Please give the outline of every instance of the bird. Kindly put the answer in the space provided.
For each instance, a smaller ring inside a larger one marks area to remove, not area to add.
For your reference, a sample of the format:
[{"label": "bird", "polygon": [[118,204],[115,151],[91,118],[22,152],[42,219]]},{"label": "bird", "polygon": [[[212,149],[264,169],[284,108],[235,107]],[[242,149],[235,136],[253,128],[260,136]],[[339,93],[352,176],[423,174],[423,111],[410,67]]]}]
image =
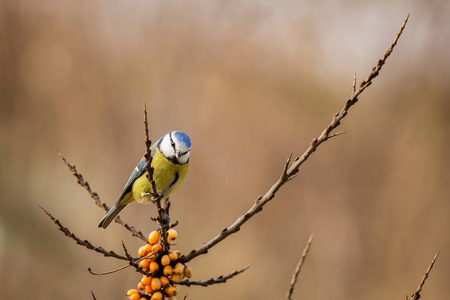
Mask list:
[{"label": "bird", "polygon": [[[153,177],[158,192],[161,200],[166,200],[179,186],[186,176],[188,170],[191,147],[191,139],[185,132],[179,131],[171,131],[162,137],[150,147],[152,159]],[[129,204],[133,202],[144,203],[154,203],[151,194],[153,191],[147,175],[145,155],[139,162],[131,174],[120,195],[114,206],[108,211],[98,224],[99,228],[106,229],[119,213]]]}]

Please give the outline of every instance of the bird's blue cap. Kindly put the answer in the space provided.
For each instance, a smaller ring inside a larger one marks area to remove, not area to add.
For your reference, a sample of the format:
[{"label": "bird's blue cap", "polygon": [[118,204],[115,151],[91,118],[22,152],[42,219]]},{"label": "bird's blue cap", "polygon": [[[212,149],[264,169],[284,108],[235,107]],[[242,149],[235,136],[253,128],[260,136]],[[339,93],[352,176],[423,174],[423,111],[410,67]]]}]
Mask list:
[{"label": "bird's blue cap", "polygon": [[182,143],[186,145],[186,147],[191,148],[191,142],[190,137],[185,133],[180,131],[176,131],[172,133],[176,138],[177,139]]}]

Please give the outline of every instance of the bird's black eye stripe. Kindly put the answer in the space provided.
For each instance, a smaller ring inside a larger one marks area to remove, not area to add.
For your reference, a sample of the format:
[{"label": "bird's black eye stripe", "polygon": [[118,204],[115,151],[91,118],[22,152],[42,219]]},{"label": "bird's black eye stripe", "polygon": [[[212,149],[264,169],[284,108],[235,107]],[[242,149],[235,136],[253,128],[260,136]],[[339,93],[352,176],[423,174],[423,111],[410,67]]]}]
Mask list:
[{"label": "bird's black eye stripe", "polygon": [[190,150],[186,151],[182,153],[180,153],[180,156],[182,156],[190,152]]},{"label": "bird's black eye stripe", "polygon": [[172,146],[174,150],[176,150],[174,141],[173,141],[172,137],[172,133],[169,133],[170,140],[171,142],[171,146]]}]

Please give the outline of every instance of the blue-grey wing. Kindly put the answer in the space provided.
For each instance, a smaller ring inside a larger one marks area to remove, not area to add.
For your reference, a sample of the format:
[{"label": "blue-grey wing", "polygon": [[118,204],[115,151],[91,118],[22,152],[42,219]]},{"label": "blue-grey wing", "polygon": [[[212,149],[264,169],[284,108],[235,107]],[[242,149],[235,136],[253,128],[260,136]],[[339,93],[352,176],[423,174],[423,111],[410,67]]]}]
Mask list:
[{"label": "blue-grey wing", "polygon": [[[132,186],[135,180],[140,177],[145,173],[146,169],[146,161],[145,157],[141,157],[143,158],[140,160],[135,168],[131,174],[120,195],[118,201],[120,201],[124,195],[130,192],[132,188]],[[150,149],[151,150],[151,154],[152,158],[155,155],[157,146],[159,142],[159,141],[152,145]]]}]

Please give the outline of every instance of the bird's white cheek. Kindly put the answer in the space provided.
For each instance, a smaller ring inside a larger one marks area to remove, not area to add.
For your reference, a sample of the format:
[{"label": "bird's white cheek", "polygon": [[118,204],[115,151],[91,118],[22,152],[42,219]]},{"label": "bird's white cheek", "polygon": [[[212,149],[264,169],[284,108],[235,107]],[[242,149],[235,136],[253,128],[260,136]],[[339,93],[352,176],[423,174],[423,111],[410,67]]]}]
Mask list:
[{"label": "bird's white cheek", "polygon": [[178,158],[178,162],[181,164],[183,164],[187,163],[189,159],[189,154],[191,153],[187,153],[183,155]]}]

